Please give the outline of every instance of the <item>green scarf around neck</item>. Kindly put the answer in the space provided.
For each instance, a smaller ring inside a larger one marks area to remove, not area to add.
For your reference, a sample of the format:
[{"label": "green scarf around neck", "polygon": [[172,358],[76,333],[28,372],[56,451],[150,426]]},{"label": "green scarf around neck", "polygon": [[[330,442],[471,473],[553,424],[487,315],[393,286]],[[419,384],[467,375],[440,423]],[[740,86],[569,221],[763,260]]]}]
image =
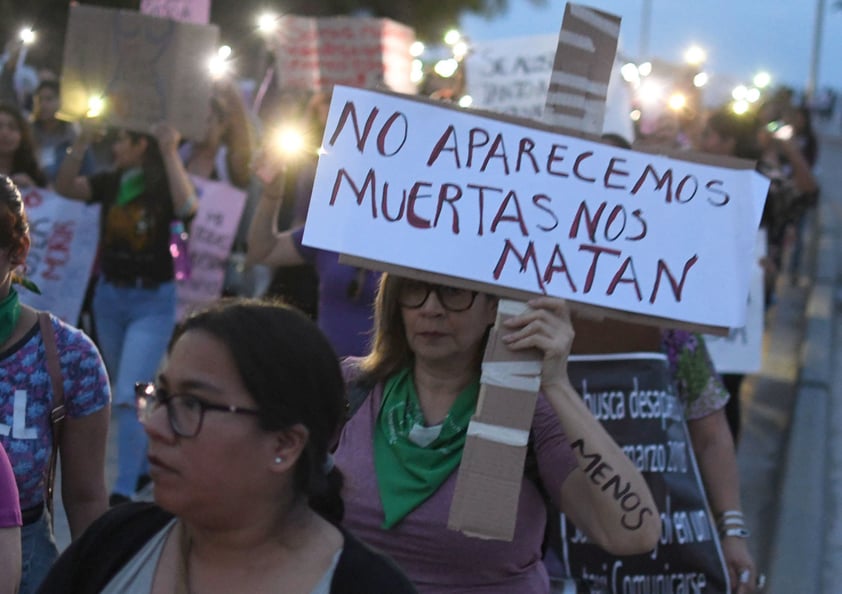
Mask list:
[{"label": "green scarf around neck", "polygon": [[142,194],[145,190],[145,180],[142,168],[133,168],[124,172],[121,178],[116,200],[116,204],[120,206],[124,206]]},{"label": "green scarf around neck", "polygon": [[[390,529],[430,497],[454,471],[461,460],[468,425],[476,407],[479,390],[479,377],[459,394],[443,422],[437,436],[434,430],[426,427],[411,371],[407,368],[399,372],[386,381],[381,406],[374,429],[374,463],[379,492],[384,511],[383,528]],[[418,445],[421,440],[427,445]]]},{"label": "green scarf around neck", "polygon": [[21,307],[17,293],[13,288],[9,290],[9,295],[0,302],[0,345],[4,344],[12,334],[18,322],[21,311]]}]

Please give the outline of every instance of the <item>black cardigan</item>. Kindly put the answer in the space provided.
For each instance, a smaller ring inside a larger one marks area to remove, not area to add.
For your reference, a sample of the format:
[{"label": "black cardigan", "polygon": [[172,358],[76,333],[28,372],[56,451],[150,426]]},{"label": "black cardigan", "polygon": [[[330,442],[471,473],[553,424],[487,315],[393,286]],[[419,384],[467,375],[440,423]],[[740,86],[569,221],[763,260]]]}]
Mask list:
[{"label": "black cardigan", "polygon": [[[158,532],[174,517],[154,504],[134,503],[116,506],[92,524],[81,537],[67,548],[53,566],[39,589],[39,594],[98,594],[125,564]],[[344,545],[330,587],[331,594],[417,594],[415,589],[394,563],[384,556],[374,552],[340,527],[344,538]]]}]

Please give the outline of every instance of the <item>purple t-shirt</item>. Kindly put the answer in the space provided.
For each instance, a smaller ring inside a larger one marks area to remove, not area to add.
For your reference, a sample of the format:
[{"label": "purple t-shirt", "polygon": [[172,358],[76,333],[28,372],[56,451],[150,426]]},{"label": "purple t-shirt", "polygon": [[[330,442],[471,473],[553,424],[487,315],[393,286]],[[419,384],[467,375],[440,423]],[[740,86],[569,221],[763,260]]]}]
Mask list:
[{"label": "purple t-shirt", "polygon": [[293,238],[298,251],[304,259],[315,267],[319,281],[318,325],[330,341],[338,356],[362,356],[369,351],[370,335],[373,324],[373,306],[380,274],[341,264],[337,253],[318,249],[302,245],[303,227],[293,231]]},{"label": "purple t-shirt", "polygon": [[21,526],[22,522],[18,492],[13,471],[4,448],[0,444],[0,528],[6,528],[10,527]]},{"label": "purple t-shirt", "polygon": [[[12,464],[19,492],[21,509],[26,509],[36,505],[44,499],[44,473],[49,460],[52,444],[50,413],[53,396],[50,377],[46,365],[46,355],[38,323],[19,342],[0,354],[0,443],[5,449]],[[110,402],[110,389],[106,370],[99,353],[91,340],[81,331],[51,316],[59,358],[65,396],[65,411],[68,418],[84,417],[100,410]]]},{"label": "purple t-shirt", "polygon": [[[457,471],[453,473],[432,496],[390,530],[381,529],[384,515],[375,476],[373,449],[373,428],[381,404],[383,384],[376,387],[343,429],[334,459],[344,478],[345,526],[365,542],[391,556],[404,571],[421,594],[546,594],[549,590],[548,573],[541,559],[541,548],[546,519],[546,506],[533,481],[524,477],[519,501],[518,518],[513,542],[508,542],[470,538],[447,528],[447,520],[456,482]],[[539,396],[533,427],[534,447],[542,482],[548,493],[557,499],[563,482],[577,464],[555,412],[543,396]],[[352,360],[344,362],[346,377],[356,363]]]}]

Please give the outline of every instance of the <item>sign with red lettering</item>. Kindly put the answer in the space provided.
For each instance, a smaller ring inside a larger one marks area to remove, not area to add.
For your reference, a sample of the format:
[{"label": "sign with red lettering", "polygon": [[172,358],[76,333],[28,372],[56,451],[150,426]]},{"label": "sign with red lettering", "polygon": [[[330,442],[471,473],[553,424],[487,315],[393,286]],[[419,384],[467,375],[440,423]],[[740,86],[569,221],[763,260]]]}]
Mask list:
[{"label": "sign with red lettering", "polygon": [[410,77],[412,61],[410,47],[415,40],[414,31],[409,27],[387,19],[358,17],[328,17],[320,18],[293,16],[284,16],[279,19],[277,35],[268,42],[274,54],[277,71],[282,87],[286,89],[328,90],[334,85],[346,85],[364,88],[385,87],[402,93],[416,93],[416,88]]},{"label": "sign with red lettering", "polygon": [[630,151],[584,139],[561,135],[536,123],[506,121],[433,102],[338,86],[334,91],[304,235],[305,244],[363,259],[480,283],[489,288],[510,288],[526,294],[547,294],[602,307],[697,324],[731,328],[743,326],[756,233],[769,181],[754,172],[751,162],[730,162],[731,168]]},{"label": "sign with red lettering", "polygon": [[41,296],[21,289],[20,296],[22,302],[35,308],[49,311],[67,323],[76,325],[78,320],[97,252],[99,233],[99,205],[89,205],[67,199],[46,189],[31,187],[22,191],[30,227],[31,246],[26,262],[26,275],[41,289]]},{"label": "sign with red lettering", "polygon": [[201,24],[208,24],[210,20],[210,0],[142,0],[140,8],[141,13],[186,22],[191,22]]},{"label": "sign with red lettering", "polygon": [[191,262],[191,273],[190,278],[177,283],[177,315],[180,320],[192,310],[218,299],[221,295],[227,263],[246,200],[245,193],[227,183],[210,181],[206,179],[192,176],[192,180],[199,199],[199,205],[197,213],[190,225],[188,246]]}]

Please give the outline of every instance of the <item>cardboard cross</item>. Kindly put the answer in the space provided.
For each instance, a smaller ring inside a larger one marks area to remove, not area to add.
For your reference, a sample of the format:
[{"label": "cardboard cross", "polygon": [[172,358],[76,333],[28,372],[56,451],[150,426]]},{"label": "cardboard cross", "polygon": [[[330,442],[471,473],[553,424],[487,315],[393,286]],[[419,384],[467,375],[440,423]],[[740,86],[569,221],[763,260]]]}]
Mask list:
[{"label": "cardboard cross", "polygon": [[[476,412],[470,422],[447,527],[475,537],[512,541],[515,532],[525,457],[540,384],[541,352],[513,352],[497,337],[504,320],[527,309],[525,303],[503,299],[499,302],[497,321],[490,335],[483,362],[480,392]],[[544,112],[544,120],[561,131],[576,134],[599,134],[602,129],[608,83],[616,52],[620,26],[620,17],[579,5],[567,4],[565,12]]]}]

